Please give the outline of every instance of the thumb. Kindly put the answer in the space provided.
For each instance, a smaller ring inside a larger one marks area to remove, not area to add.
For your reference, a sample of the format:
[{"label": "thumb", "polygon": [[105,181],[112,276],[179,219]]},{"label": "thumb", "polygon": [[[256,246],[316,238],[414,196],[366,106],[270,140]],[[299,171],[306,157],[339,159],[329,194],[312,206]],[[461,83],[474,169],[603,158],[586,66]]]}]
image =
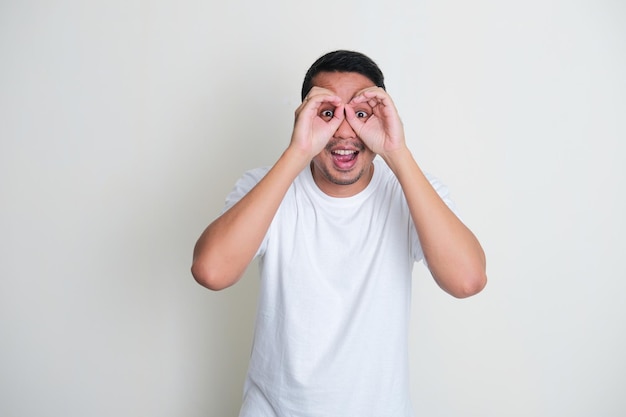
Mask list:
[{"label": "thumb", "polygon": [[352,107],[348,105],[349,106],[345,106],[345,118],[355,132],[360,132],[364,124],[364,121],[363,121],[357,117],[355,112],[353,108]]},{"label": "thumb", "polygon": [[329,127],[333,129],[334,133],[339,127],[346,117],[345,113],[346,109],[345,105],[341,104],[335,108],[334,114],[332,119],[328,121]]}]

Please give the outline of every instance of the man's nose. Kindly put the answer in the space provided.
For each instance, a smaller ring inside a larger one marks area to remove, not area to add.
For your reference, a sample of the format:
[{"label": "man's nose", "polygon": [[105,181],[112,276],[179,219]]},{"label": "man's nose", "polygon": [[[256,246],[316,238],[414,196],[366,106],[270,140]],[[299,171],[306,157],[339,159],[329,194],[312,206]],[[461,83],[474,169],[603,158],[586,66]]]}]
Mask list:
[{"label": "man's nose", "polygon": [[356,134],[349,123],[348,123],[347,119],[344,119],[337,130],[336,131],[334,136],[338,138],[347,139],[355,138]]}]

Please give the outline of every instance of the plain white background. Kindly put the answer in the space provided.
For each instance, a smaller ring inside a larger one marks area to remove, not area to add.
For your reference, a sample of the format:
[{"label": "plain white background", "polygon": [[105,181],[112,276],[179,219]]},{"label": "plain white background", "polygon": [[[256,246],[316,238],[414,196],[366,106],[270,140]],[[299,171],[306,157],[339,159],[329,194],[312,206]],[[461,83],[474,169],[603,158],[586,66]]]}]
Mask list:
[{"label": "plain white background", "polygon": [[626,415],[626,306],[625,227],[626,199],[626,4],[619,0],[533,0],[522,2],[488,0],[352,1],[89,1],[1,1],[0,11],[0,416],[236,416],[250,347],[257,286],[256,265],[232,288],[215,294],[195,284],[189,272],[192,247],[201,230],[219,213],[227,193],[244,170],[273,163],[288,143],[302,78],[309,65],[322,53],[341,48],[360,50],[379,62],[404,121],[409,144],[422,168],[438,176],[448,185],[464,219],[481,240],[488,257],[489,287],[473,299],[455,300],[437,288],[423,266],[416,264],[411,335],[412,392],[417,416],[530,417],[617,417]]}]

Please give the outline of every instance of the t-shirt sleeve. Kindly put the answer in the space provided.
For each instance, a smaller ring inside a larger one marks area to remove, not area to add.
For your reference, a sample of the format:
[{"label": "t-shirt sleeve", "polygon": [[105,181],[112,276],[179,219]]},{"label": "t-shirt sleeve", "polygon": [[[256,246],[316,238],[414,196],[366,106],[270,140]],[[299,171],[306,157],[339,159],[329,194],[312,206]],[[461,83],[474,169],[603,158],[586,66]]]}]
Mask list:
[{"label": "t-shirt sleeve", "polygon": [[[242,177],[236,182],[234,187],[231,192],[227,195],[225,204],[222,210],[222,214],[227,211],[232,207],[251,190],[255,187],[258,182],[266,175],[269,170],[268,166],[263,168],[258,168],[250,170],[244,173]],[[255,256],[255,257],[264,252],[264,249],[266,245],[267,235],[266,235],[263,240]]]},{"label": "t-shirt sleeve", "polygon": [[[426,173],[426,177],[434,189],[447,206],[453,211],[453,213],[459,217],[456,206],[450,197],[449,189],[438,178]],[[427,264],[420,244],[418,235],[413,223],[412,225],[412,235],[413,255],[416,262],[423,261],[427,267]]]}]

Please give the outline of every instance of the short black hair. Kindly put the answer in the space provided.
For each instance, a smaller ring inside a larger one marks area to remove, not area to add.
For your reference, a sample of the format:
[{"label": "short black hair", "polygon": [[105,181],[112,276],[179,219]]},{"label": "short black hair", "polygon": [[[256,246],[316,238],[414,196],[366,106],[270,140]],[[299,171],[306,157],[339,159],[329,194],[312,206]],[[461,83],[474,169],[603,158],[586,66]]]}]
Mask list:
[{"label": "short black hair", "polygon": [[317,59],[312,65],[307,72],[304,79],[301,92],[301,99],[304,99],[313,86],[312,81],[315,76],[321,72],[353,72],[358,73],[368,78],[377,86],[385,89],[383,73],[378,66],[372,59],[361,53],[353,51],[343,50],[337,50],[326,54]]}]

